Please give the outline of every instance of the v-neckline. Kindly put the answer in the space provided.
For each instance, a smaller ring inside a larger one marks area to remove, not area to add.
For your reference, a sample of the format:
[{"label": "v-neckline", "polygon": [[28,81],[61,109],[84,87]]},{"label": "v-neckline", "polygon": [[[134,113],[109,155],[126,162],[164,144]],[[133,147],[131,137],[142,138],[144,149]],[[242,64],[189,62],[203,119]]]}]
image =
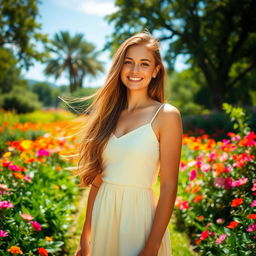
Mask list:
[{"label": "v-neckline", "polygon": [[148,123],[147,123],[136,128],[118,137],[112,132],[112,134],[115,138],[116,139],[120,139],[138,130],[141,128],[146,127],[144,126],[150,125],[152,130],[151,122],[150,122]]}]

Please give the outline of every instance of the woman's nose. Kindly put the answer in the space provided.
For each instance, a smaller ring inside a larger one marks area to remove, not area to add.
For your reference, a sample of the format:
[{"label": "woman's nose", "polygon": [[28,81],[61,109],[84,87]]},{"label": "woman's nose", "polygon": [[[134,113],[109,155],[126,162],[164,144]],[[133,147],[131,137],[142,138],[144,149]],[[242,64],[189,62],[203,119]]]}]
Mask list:
[{"label": "woman's nose", "polygon": [[141,69],[140,68],[139,64],[136,64],[132,65],[132,70],[133,72],[137,72]]}]

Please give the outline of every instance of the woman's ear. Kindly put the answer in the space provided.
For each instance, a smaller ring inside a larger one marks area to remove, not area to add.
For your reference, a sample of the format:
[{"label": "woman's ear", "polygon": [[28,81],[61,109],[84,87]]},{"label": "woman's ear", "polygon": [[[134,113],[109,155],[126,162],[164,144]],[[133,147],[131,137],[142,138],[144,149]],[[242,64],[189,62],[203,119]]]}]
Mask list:
[{"label": "woman's ear", "polygon": [[154,69],[152,77],[155,78],[157,75],[160,69],[160,65],[158,64]]}]

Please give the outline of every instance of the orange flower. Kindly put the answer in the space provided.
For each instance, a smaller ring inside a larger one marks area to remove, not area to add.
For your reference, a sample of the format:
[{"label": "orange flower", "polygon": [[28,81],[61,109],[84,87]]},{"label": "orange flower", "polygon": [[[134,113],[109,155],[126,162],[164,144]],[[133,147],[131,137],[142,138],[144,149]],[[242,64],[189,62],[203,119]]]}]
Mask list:
[{"label": "orange flower", "polygon": [[191,194],[198,192],[198,191],[200,188],[200,186],[196,186],[192,189]]},{"label": "orange flower", "polygon": [[23,254],[23,253],[20,248],[21,247],[15,246],[11,246],[11,248],[6,251],[10,251],[8,252],[15,254]]},{"label": "orange flower", "polygon": [[25,176],[20,173],[16,172],[13,173],[13,174],[16,178],[21,179],[25,179]]},{"label": "orange flower", "polygon": [[198,195],[196,196],[195,196],[193,201],[196,202],[200,202],[198,201],[202,200],[203,196],[202,195]]}]

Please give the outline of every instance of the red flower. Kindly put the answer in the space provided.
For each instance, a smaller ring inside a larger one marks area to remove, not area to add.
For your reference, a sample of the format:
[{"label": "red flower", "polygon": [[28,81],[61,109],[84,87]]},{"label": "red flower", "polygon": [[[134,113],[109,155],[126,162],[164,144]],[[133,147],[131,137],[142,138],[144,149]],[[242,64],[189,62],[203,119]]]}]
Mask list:
[{"label": "red flower", "polygon": [[195,243],[198,244],[203,240],[207,238],[209,234],[209,232],[210,231],[206,230],[202,232],[199,239],[197,239]]},{"label": "red flower", "polygon": [[42,248],[38,248],[38,253],[43,256],[48,256],[48,253],[46,249]]},{"label": "red flower", "polygon": [[233,199],[231,205],[231,207],[235,207],[242,204],[243,203],[243,199],[241,198],[236,198],[238,199]]},{"label": "red flower", "polygon": [[249,214],[247,218],[250,219],[256,219],[256,214]]},{"label": "red flower", "polygon": [[233,221],[231,221],[229,225],[225,226],[228,228],[233,229],[239,224],[239,222]]}]

